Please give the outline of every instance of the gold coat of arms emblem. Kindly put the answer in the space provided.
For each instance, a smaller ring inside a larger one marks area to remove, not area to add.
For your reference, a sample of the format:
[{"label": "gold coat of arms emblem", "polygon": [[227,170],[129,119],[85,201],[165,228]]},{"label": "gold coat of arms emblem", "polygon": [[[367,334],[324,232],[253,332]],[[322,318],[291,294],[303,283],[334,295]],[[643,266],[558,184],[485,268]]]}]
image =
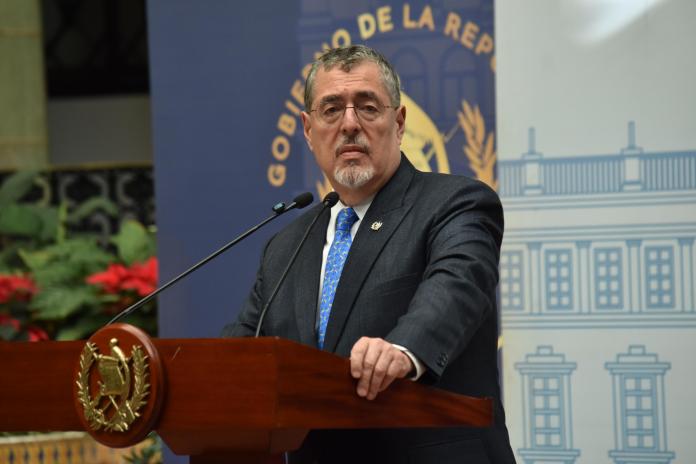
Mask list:
[{"label": "gold coat of arms emblem", "polygon": [[[146,404],[150,388],[148,358],[141,346],[133,345],[130,357],[125,355],[116,338],[111,338],[109,342],[109,354],[100,354],[95,343],[89,342],[85,344],[80,357],[77,378],[77,399],[83,408],[84,416],[92,430],[97,431],[103,429],[107,432],[127,432],[134,421],[140,416],[140,411]],[[98,375],[96,394],[92,395],[91,380],[92,375]],[[97,372],[92,372],[96,362]]]}]

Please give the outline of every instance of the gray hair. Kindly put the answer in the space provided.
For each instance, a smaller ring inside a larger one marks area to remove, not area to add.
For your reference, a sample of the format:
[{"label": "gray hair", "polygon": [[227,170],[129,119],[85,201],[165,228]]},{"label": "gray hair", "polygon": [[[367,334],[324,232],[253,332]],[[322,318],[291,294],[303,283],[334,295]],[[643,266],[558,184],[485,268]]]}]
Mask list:
[{"label": "gray hair", "polygon": [[313,99],[314,81],[319,68],[322,66],[324,71],[328,71],[338,65],[343,72],[348,72],[354,67],[366,61],[371,61],[379,66],[383,83],[390,96],[391,105],[396,108],[400,106],[400,80],[396,72],[391,65],[382,54],[373,49],[363,45],[351,45],[351,46],[335,48],[327,51],[323,54],[313,63],[306,80],[304,99],[305,108],[308,112],[312,108]]}]

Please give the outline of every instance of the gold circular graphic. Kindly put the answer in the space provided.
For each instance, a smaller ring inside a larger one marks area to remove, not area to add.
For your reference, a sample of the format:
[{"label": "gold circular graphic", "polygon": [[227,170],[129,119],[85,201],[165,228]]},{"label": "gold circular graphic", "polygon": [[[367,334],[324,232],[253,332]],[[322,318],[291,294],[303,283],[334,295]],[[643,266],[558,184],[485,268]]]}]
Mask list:
[{"label": "gold circular graphic", "polygon": [[436,171],[442,173],[451,173],[443,137],[432,120],[422,108],[402,91],[401,102],[406,108],[406,126],[401,145],[402,150],[418,170],[425,172],[432,172],[431,161],[434,156]]}]

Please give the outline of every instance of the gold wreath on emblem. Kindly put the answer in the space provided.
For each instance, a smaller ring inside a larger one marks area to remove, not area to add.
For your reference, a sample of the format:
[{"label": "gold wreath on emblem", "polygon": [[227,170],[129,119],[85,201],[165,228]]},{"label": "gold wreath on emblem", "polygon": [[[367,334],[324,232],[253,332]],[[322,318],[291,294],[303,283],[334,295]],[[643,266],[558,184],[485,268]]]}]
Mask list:
[{"label": "gold wreath on emblem", "polygon": [[[119,346],[117,338],[112,338],[109,343],[110,355],[99,354],[96,345],[90,342],[86,343],[80,357],[80,367],[76,382],[78,390],[78,400],[83,405],[84,416],[92,430],[99,430],[103,427],[106,432],[123,432],[128,431],[131,424],[140,416],[139,411],[146,404],[150,386],[148,382],[149,378],[149,367],[147,361],[147,357],[140,346],[133,346],[130,358],[126,357]],[[95,360],[100,378],[98,382],[98,392],[93,399],[90,393],[90,374]]]}]

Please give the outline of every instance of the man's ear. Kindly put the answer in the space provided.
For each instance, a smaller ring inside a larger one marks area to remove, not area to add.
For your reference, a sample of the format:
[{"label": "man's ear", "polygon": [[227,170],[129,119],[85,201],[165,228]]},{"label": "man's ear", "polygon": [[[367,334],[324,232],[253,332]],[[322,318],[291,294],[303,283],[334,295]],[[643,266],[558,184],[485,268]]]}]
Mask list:
[{"label": "man's ear", "polygon": [[396,110],[397,136],[399,143],[401,143],[405,129],[406,109],[404,105],[402,105]]},{"label": "man's ear", "polygon": [[311,123],[310,116],[307,112],[303,111],[301,114],[301,119],[303,126],[303,131],[305,139],[311,151],[314,152],[311,140],[311,135],[312,128]]}]

